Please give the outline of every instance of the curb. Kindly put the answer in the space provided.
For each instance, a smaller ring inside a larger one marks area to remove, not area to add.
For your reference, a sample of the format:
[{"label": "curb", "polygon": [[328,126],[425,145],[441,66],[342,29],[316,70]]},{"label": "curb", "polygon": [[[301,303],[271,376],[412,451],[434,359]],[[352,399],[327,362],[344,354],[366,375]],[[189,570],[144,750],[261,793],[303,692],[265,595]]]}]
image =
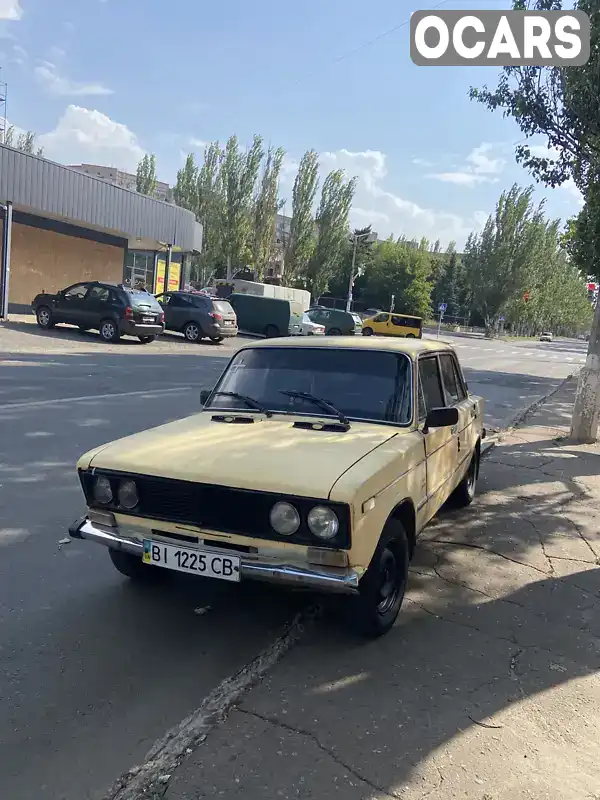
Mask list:
[{"label": "curb", "polygon": [[536,411],[561,390],[574,378],[580,373],[578,369],[564,379],[553,389],[549,393],[522,409],[512,418],[507,426],[495,432],[482,446],[480,458],[485,459],[502,440],[502,438],[515,429],[523,425],[529,415]]}]

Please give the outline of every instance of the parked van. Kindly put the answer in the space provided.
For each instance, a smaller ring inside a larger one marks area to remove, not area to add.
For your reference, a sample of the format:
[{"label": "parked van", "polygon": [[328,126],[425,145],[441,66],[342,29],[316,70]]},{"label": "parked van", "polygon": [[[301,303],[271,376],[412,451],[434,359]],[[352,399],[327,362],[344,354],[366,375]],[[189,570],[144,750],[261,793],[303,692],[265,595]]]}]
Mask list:
[{"label": "parked van", "polygon": [[311,321],[324,326],[326,335],[360,335],[362,332],[362,320],[358,313],[319,306],[314,306],[307,313]]},{"label": "parked van", "polygon": [[269,338],[289,335],[290,323],[292,314],[289,300],[238,293],[233,293],[227,298],[236,313],[239,331],[263,335]]},{"label": "parked van", "polygon": [[234,279],[229,282],[223,279],[216,279],[215,286],[221,297],[228,297],[229,293],[243,294],[285,300],[289,301],[293,313],[300,316],[310,307],[311,297],[308,291],[279,285],[262,283],[240,279]]}]

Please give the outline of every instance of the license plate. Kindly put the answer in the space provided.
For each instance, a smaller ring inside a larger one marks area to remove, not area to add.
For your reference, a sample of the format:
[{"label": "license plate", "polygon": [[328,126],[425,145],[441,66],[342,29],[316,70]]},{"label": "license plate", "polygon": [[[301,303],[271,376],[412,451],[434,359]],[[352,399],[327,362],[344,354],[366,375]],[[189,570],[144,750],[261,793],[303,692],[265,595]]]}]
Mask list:
[{"label": "license plate", "polygon": [[142,320],[143,323],[153,323],[155,320],[155,318],[153,317],[143,317]]},{"label": "license plate", "polygon": [[225,320],[224,323],[224,325],[228,326],[232,326],[233,324],[234,323],[230,320]]},{"label": "license plate", "polygon": [[184,548],[150,540],[144,540],[143,562],[147,564],[201,576],[236,582],[240,582],[240,561],[238,557],[200,550]]}]

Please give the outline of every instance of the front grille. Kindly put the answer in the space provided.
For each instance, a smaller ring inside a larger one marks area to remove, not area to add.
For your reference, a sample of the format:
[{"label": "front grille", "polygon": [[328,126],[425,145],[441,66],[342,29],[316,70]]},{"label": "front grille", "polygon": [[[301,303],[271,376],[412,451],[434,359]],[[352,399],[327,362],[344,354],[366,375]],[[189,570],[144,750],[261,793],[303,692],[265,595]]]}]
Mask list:
[{"label": "front grille", "polygon": [[[114,497],[118,497],[118,482],[124,478],[132,478],[138,486],[139,505],[132,511],[120,508],[117,503],[100,506],[93,501],[93,487],[94,477],[90,471],[81,473],[81,480],[89,505],[129,515],[191,525],[222,532],[265,539],[333,548],[348,549],[350,545],[350,520],[349,507],[344,504],[303,497],[285,496],[275,493],[245,490],[215,485],[124,473],[111,473],[96,469],[94,475],[104,474],[111,482]],[[307,524],[307,514],[316,504],[331,507],[336,513],[341,523],[336,539],[325,542],[312,534]],[[283,537],[272,530],[269,520],[270,511],[274,504],[280,501],[291,502],[299,511],[301,522],[299,530],[293,536]]]}]

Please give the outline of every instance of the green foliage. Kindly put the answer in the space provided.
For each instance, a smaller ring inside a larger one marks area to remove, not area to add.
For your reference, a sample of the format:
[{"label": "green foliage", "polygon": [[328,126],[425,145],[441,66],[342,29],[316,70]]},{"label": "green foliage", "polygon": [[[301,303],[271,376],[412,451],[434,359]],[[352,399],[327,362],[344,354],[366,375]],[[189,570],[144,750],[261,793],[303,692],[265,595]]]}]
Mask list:
[{"label": "green foliage", "polygon": [[177,173],[177,180],[174,189],[174,199],[176,204],[198,215],[198,169],[193,152],[189,153],[186,159],[185,165]]},{"label": "green foliage", "polygon": [[139,193],[150,196],[155,195],[157,181],[156,172],[156,158],[154,154],[146,154],[140,161],[137,166],[136,175],[136,189]]},{"label": "green foliage", "polygon": [[356,177],[346,181],[344,170],[334,170],[327,175],[323,184],[320,203],[316,216],[317,240],[314,254],[308,265],[306,280],[307,288],[316,299],[327,290],[329,280],[335,269],[348,236],[348,216],[351,206],[356,184]]},{"label": "green foliage", "polygon": [[313,215],[313,208],[319,183],[318,173],[319,165],[318,155],[313,149],[304,153],[299,165],[293,188],[292,213],[289,242],[285,256],[285,274],[287,282],[305,276],[306,269],[313,255],[316,242],[316,230]]},{"label": "green foliage", "polygon": [[254,202],[252,256],[252,261],[259,280],[263,278],[266,269],[273,259],[276,251],[275,239],[277,214],[282,205],[278,197],[279,183],[279,178],[285,152],[282,147],[275,149],[270,147],[267,153],[259,188]]},{"label": "green foliage", "polygon": [[354,262],[354,276],[359,275],[355,281],[353,294],[357,297],[361,295],[362,290],[366,284],[366,273],[372,265],[374,257],[374,242],[367,242],[367,236],[372,232],[372,226],[370,225],[364,228],[355,229],[349,237],[343,243],[337,263],[329,281],[329,293],[335,297],[346,297],[348,290],[354,252],[354,237],[356,237],[356,252]]},{"label": "green foliage", "polygon": [[224,250],[224,231],[226,203],[221,166],[224,155],[219,142],[212,142],[205,148],[203,164],[196,173],[196,188],[195,192],[197,200],[196,217],[203,223],[203,252],[201,258],[201,263],[205,271],[209,268],[216,269],[225,265],[226,261]]},{"label": "green foliage", "polygon": [[15,142],[15,127],[11,125],[6,129],[3,141],[0,134],[0,143],[7,145],[23,152],[36,155],[42,158],[43,154],[43,148],[36,148],[35,143],[36,135],[31,131],[27,131],[19,134]]},{"label": "green foliage", "polygon": [[429,280],[430,268],[430,252],[404,240],[395,241],[391,238],[375,245],[373,249],[373,261],[365,276],[366,282],[360,298],[370,307],[390,309],[391,296],[395,295],[395,310],[400,313],[412,314],[426,318],[431,315],[431,305],[430,301],[432,286]]}]

